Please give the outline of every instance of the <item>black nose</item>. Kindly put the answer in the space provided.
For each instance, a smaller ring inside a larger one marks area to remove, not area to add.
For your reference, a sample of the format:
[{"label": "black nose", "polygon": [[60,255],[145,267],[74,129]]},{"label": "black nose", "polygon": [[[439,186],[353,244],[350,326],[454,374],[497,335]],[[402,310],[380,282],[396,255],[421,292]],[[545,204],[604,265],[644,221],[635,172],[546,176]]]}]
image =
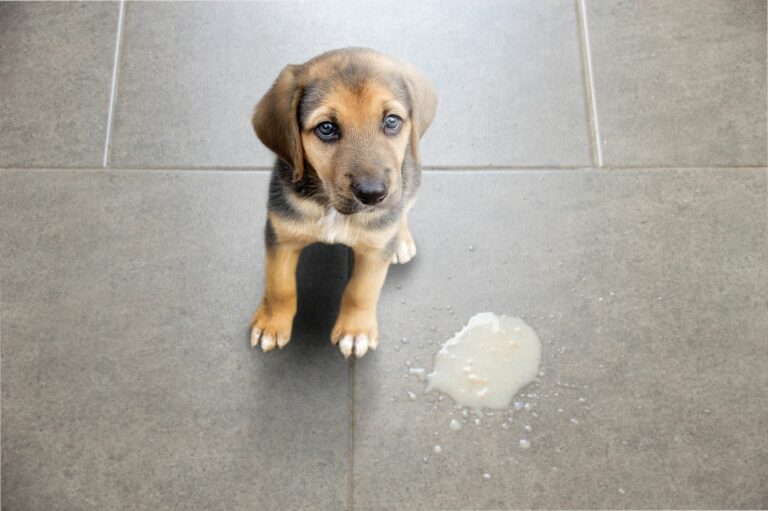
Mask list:
[{"label": "black nose", "polygon": [[388,188],[385,182],[373,180],[364,180],[366,181],[352,182],[352,190],[356,198],[365,205],[374,205],[380,203],[386,196],[388,192]]}]

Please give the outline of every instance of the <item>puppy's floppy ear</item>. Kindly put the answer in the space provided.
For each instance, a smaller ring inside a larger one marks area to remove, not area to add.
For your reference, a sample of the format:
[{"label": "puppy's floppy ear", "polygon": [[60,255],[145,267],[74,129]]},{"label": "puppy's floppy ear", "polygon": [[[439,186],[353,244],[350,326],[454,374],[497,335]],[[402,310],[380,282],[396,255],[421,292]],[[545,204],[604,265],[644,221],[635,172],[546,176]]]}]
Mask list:
[{"label": "puppy's floppy ear", "polygon": [[437,104],[437,96],[435,88],[432,84],[422,73],[412,66],[408,65],[404,72],[404,78],[411,102],[411,112],[410,113],[413,125],[411,132],[411,150],[416,162],[420,161],[418,146],[419,141],[429,127],[434,117]]},{"label": "puppy's floppy ear", "polygon": [[261,142],[271,150],[280,158],[292,166],[294,170],[293,180],[298,181],[303,177],[304,167],[304,157],[297,115],[297,109],[301,99],[302,91],[297,79],[301,66],[289,65],[283,69],[270,89],[256,106],[252,119],[253,128]]}]

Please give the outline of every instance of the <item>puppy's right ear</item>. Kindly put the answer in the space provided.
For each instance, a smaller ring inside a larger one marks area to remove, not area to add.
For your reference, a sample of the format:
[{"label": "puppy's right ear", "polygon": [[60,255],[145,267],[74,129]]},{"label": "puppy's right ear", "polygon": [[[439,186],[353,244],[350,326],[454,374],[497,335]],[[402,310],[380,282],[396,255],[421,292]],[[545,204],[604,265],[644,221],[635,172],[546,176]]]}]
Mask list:
[{"label": "puppy's right ear", "polygon": [[297,79],[301,66],[289,65],[283,69],[270,89],[256,106],[252,119],[253,128],[261,142],[294,169],[293,180],[298,181],[303,177],[304,167],[304,158],[297,115],[297,111],[302,92]]}]

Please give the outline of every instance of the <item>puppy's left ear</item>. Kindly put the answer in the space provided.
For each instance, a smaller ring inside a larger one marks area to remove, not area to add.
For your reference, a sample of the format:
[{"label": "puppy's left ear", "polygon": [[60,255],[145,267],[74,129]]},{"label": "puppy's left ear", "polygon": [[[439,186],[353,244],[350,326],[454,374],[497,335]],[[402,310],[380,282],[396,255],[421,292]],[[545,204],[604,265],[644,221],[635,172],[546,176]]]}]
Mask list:
[{"label": "puppy's left ear", "polygon": [[418,70],[412,66],[408,66],[405,72],[405,80],[411,100],[411,110],[410,114],[413,125],[411,132],[411,150],[416,162],[420,161],[418,145],[420,139],[428,129],[434,117],[437,104],[437,93],[432,83]]},{"label": "puppy's left ear", "polygon": [[298,82],[298,75],[302,66],[288,65],[283,69],[270,89],[256,106],[252,119],[253,127],[259,139],[280,158],[294,168],[293,180],[298,181],[303,177],[304,167],[304,157],[297,115],[298,106],[301,99],[302,89]]}]

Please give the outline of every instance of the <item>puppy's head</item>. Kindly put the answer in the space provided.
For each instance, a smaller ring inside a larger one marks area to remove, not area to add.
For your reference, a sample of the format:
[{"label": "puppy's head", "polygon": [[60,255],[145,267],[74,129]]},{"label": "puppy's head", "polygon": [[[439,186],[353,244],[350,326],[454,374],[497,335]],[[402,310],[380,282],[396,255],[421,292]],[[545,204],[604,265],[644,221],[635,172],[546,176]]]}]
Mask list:
[{"label": "puppy's head", "polygon": [[376,208],[395,207],[402,197],[401,171],[408,151],[418,163],[418,142],[433,120],[437,99],[433,86],[413,67],[371,50],[354,48],[326,52],[302,65],[290,65],[284,68],[271,88],[256,107],[253,117],[253,126],[260,140],[279,157],[294,168],[294,181],[302,179],[307,163],[314,169],[334,207],[345,215]]}]

